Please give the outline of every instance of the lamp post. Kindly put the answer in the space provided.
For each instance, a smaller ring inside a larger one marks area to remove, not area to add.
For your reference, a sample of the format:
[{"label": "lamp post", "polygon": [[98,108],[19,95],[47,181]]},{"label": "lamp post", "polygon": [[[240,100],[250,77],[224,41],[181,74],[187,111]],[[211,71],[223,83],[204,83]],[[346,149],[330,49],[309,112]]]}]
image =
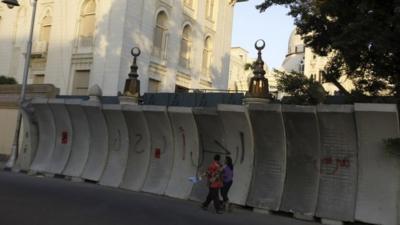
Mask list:
[{"label": "lamp post", "polygon": [[[37,6],[37,0],[32,0],[32,13],[30,31],[26,51],[24,68],[22,84],[20,96],[19,101],[19,108],[17,118],[16,128],[12,147],[11,151],[11,155],[6,165],[6,168],[11,168],[13,167],[18,156],[19,133],[21,128],[22,116],[21,109],[22,111],[22,105],[25,99],[27,80],[29,72],[29,67],[31,58],[32,46],[33,35],[35,19]],[[6,4],[9,8],[13,8],[15,6],[19,6],[18,0],[2,0],[2,2]]]}]

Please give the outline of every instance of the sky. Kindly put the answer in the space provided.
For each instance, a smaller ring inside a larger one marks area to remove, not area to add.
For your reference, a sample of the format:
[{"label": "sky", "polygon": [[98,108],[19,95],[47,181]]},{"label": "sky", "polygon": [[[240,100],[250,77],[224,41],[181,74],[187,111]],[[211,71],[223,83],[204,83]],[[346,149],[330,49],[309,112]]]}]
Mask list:
[{"label": "sky", "polygon": [[263,13],[259,13],[255,8],[256,5],[262,2],[262,0],[250,0],[247,2],[235,3],[232,42],[232,47],[241,47],[245,49],[249,52],[251,57],[255,58],[258,54],[254,47],[255,40],[262,39],[266,42],[266,47],[263,51],[263,58],[270,68],[279,68],[281,65],[287,53],[288,45],[288,41],[290,34],[294,28],[294,21],[292,17],[286,15],[288,11],[287,8],[279,6],[274,6]]}]

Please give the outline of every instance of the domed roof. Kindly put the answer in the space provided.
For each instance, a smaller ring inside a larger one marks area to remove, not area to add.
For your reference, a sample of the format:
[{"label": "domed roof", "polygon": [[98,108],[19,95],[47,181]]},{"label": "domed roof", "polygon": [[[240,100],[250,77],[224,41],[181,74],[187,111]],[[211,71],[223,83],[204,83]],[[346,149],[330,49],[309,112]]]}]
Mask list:
[{"label": "domed roof", "polygon": [[289,39],[288,48],[288,55],[291,54],[295,53],[304,52],[304,43],[300,35],[296,34],[296,29],[298,28],[295,28],[292,32]]},{"label": "domed roof", "polygon": [[304,55],[302,54],[293,54],[288,56],[287,56],[282,64],[281,69],[282,69],[286,72],[291,73],[289,72],[294,72],[303,73],[304,71]]}]

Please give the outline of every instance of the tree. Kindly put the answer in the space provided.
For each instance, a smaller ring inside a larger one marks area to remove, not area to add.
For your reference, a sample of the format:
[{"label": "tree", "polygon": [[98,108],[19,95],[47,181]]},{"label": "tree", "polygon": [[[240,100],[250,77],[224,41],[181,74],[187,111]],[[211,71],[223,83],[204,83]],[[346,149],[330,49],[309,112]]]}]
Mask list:
[{"label": "tree", "polygon": [[325,79],[334,84],[340,89],[340,84],[334,82],[340,75],[345,75],[355,83],[356,91],[370,95],[392,94],[400,98],[400,44],[399,40],[400,34],[400,0],[394,0],[279,0],[264,0],[257,8],[262,12],[266,10],[273,5],[282,5],[290,8],[289,15],[295,18],[295,24],[298,28],[297,33],[303,37],[305,45],[311,48],[317,54],[321,56],[333,55],[325,70]]},{"label": "tree", "polygon": [[327,93],[326,92],[320,83],[311,78],[307,78],[304,74],[295,72],[288,73],[276,70],[274,71],[277,81],[277,87],[278,91],[281,91],[290,95],[291,97],[284,101],[284,103],[291,104],[308,104],[313,105],[318,104],[323,102],[326,98]]},{"label": "tree", "polygon": [[1,75],[0,78],[0,85],[5,84],[17,84],[17,82],[14,78],[10,77],[8,77]]}]

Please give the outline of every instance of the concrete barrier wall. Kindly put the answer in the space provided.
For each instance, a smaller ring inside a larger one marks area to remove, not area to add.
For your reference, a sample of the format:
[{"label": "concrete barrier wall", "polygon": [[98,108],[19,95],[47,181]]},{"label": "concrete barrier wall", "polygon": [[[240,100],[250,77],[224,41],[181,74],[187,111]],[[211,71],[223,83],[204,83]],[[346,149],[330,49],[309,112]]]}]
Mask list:
[{"label": "concrete barrier wall", "polygon": [[90,130],[88,120],[84,111],[81,106],[82,100],[76,99],[66,99],[66,107],[70,116],[71,121],[72,125],[72,132],[71,136],[72,140],[71,152],[70,157],[66,166],[63,172],[64,175],[74,177],[80,177],[82,174],[86,163],[88,159],[89,152],[90,146]]},{"label": "concrete barrier wall", "polygon": [[23,127],[22,144],[19,149],[17,161],[15,167],[18,170],[28,171],[30,168],[37,151],[39,135],[38,130],[38,124],[37,119],[33,115],[33,109],[31,105],[29,106],[27,105],[22,109]]},{"label": "concrete barrier wall", "polygon": [[[194,108],[193,111],[198,129],[200,145],[199,164],[197,165],[198,169],[198,174],[201,174],[205,172],[212,161],[215,154],[219,154],[223,157],[231,152],[226,148],[224,137],[225,137],[223,125],[221,119],[218,114],[217,110],[214,108]],[[204,179],[195,185],[192,190],[191,194],[189,198],[193,200],[200,201],[205,201],[206,197],[208,193],[208,188],[206,179]]]},{"label": "concrete barrier wall", "polygon": [[166,191],[166,195],[172,197],[183,199],[189,198],[193,185],[193,183],[189,181],[188,177],[196,176],[197,172],[197,166],[199,162],[199,138],[197,126],[192,112],[192,108],[178,107],[169,107],[168,111],[173,131],[175,152],[174,163],[171,177]]},{"label": "concrete barrier wall", "polygon": [[149,165],[150,158],[151,146],[150,134],[144,114],[142,110],[142,106],[130,105],[123,105],[122,108],[124,114],[128,129],[129,137],[129,148],[128,159],[126,168],[121,188],[137,191],[141,190],[145,181]]},{"label": "concrete barrier wall", "polygon": [[359,153],[358,151],[359,163],[359,170],[357,196],[356,211],[356,220],[368,223],[390,225],[399,224],[398,218],[399,186],[400,173],[399,162],[399,158],[385,151],[384,140],[390,138],[400,138],[398,115],[396,105],[374,104],[355,104],[355,111],[358,137]]},{"label": "concrete barrier wall", "polygon": [[281,206],[281,211],[291,212],[313,217],[315,213],[318,197],[320,149],[320,139],[315,107],[309,106],[295,106],[285,105],[283,108],[283,113],[287,138],[287,161],[286,178],[283,196]]},{"label": "concrete barrier wall", "polygon": [[269,105],[255,104],[248,106],[254,137],[254,145],[255,157],[252,181],[247,203],[249,205],[258,208],[277,211],[279,209],[283,192],[286,170],[286,142],[285,131],[281,107],[281,105]]},{"label": "concrete barrier wall", "polygon": [[56,135],[56,126],[54,121],[53,114],[48,104],[48,100],[43,98],[37,98],[32,101],[32,106],[34,110],[34,114],[37,119],[38,123],[39,131],[39,140],[36,155],[33,161],[31,166],[31,170],[39,172],[48,172],[50,165],[50,161],[55,147]]},{"label": "concrete barrier wall", "polygon": [[215,154],[230,155],[235,163],[234,182],[230,194],[231,202],[271,210],[277,210],[341,221],[359,221],[376,224],[391,225],[399,224],[399,201],[400,165],[397,157],[385,150],[384,139],[400,137],[399,119],[396,106],[381,104],[356,104],[355,107],[334,105],[313,107],[309,106],[251,105],[247,109],[242,106],[221,105],[216,108],[181,108],[171,107],[168,114],[167,107],[157,106],[112,105],[104,107],[104,117],[100,102],[86,101],[79,105],[80,101],[70,100],[65,104],[61,101],[52,100],[50,105],[47,99],[34,99],[30,107],[25,107],[24,116],[26,125],[25,144],[18,160],[17,167],[27,168],[33,158],[30,167],[32,171],[59,173],[65,165],[63,174],[77,176],[107,185],[133,190],[167,195],[172,197],[204,201],[209,190],[205,179],[194,185],[187,178],[191,176],[202,174],[211,163]]},{"label": "concrete barrier wall", "polygon": [[129,138],[127,124],[125,118],[123,114],[121,105],[103,105],[103,112],[107,121],[109,145],[108,146],[108,160],[104,171],[99,184],[103,185],[115,187],[119,187],[122,182],[127,163],[129,147]]},{"label": "concrete barrier wall", "polygon": [[[230,152],[230,156],[232,157],[234,166],[234,177],[232,186],[229,192],[229,201],[236,204],[242,205],[246,205],[247,198],[250,186],[253,171],[254,157],[254,146],[252,129],[247,109],[245,106],[229,105],[218,105],[218,111],[224,127],[224,130],[230,132],[225,132],[224,138],[226,142],[226,147]],[[224,163],[224,157],[220,162]]]},{"label": "concrete barrier wall", "polygon": [[168,184],[171,175],[174,157],[174,151],[173,134],[167,112],[167,108],[163,106],[144,106],[143,109],[145,113],[145,117],[151,134],[151,151],[150,164],[144,185],[142,191],[157,194],[164,194]]},{"label": "concrete barrier wall", "polygon": [[49,105],[51,109],[55,123],[56,130],[56,134],[55,147],[52,154],[52,157],[50,161],[50,166],[47,171],[54,174],[61,174],[66,166],[71,152],[71,146],[73,141],[72,138],[72,126],[70,117],[68,112],[65,106],[65,100],[61,99],[49,99]]},{"label": "concrete barrier wall", "polygon": [[102,111],[101,110],[101,104],[96,101],[86,101],[82,102],[82,106],[86,115],[88,119],[90,132],[90,147],[88,159],[85,166],[84,170],[81,176],[84,179],[95,181],[99,181],[102,175],[106,165],[108,156],[108,133],[106,121]]},{"label": "concrete barrier wall", "polygon": [[318,217],[331,219],[339,221],[354,221],[357,180],[357,133],[355,124],[354,107],[350,105],[322,105],[317,107],[320,133],[321,137],[321,160],[320,181],[317,210],[315,215]]}]

